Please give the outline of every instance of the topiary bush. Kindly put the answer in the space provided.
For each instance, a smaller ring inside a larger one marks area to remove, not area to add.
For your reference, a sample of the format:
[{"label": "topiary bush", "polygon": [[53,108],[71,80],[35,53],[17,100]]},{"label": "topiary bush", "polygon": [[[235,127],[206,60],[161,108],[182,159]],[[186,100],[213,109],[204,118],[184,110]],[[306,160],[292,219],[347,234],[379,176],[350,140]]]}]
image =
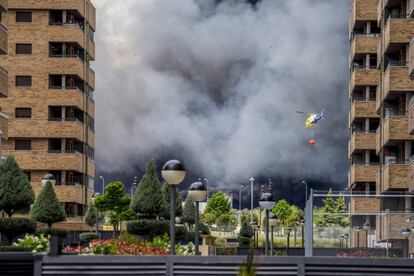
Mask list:
[{"label": "topiary bush", "polygon": [[29,219],[25,218],[3,218],[5,219],[0,219],[0,233],[1,233],[7,237],[9,243],[11,244],[14,238],[15,238],[20,235],[25,234],[30,234],[35,233],[36,229],[36,223],[33,221]]},{"label": "topiary bush", "polygon": [[200,228],[199,226],[200,234],[203,235],[210,235],[210,231],[207,225],[206,225],[202,223],[200,223]]},{"label": "topiary bush", "polygon": [[222,238],[219,238],[215,240],[214,243],[215,246],[225,246],[226,242],[226,239]]},{"label": "topiary bush", "polygon": [[161,220],[141,219],[143,220],[138,220],[128,221],[127,224],[127,231],[129,234],[133,234],[138,235],[148,240],[152,240],[155,237],[164,235],[165,233],[169,233],[169,221],[165,220]]},{"label": "topiary bush", "polygon": [[80,241],[82,242],[86,242],[88,243],[92,240],[96,240],[100,238],[100,234],[98,233],[91,232],[87,232],[85,233],[81,233],[79,237],[80,237]]},{"label": "topiary bush", "polygon": [[47,228],[45,229],[41,229],[37,231],[37,234],[40,235],[42,234],[46,236],[56,236],[63,239],[68,235],[68,231],[64,229],[51,228]]},{"label": "topiary bush", "polygon": [[251,239],[254,235],[254,233],[253,229],[248,221],[244,220],[246,221],[243,221],[241,227],[238,237],[239,243],[242,245],[249,245],[251,241]]}]

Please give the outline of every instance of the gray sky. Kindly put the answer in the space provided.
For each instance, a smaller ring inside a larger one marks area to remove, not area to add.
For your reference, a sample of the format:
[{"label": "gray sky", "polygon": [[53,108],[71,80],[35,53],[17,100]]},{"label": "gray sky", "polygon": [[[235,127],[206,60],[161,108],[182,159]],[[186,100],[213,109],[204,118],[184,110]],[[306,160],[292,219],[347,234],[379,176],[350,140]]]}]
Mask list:
[{"label": "gray sky", "polygon": [[[213,0],[124,0],[120,1],[94,0],[98,15],[97,58],[94,67],[97,74],[96,109],[96,162],[98,173],[115,174],[130,174],[134,168],[142,168],[150,157],[158,159],[159,165],[169,158],[181,158],[194,175],[204,175],[223,185],[253,176],[279,176],[283,178],[309,178],[345,185],[347,169],[348,48],[347,31],[350,0],[264,0],[255,8],[240,1],[225,1],[216,7]],[[294,111],[317,112],[326,107],[327,117],[315,131],[316,146],[309,146],[310,132],[303,127],[305,118]]]}]

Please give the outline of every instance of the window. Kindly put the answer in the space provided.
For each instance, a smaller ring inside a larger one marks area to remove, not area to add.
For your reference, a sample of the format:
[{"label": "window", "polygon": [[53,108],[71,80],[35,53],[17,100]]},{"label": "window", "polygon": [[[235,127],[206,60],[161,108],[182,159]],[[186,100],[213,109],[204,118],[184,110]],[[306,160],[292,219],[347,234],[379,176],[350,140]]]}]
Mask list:
[{"label": "window", "polygon": [[15,117],[18,118],[31,118],[32,112],[31,108],[16,108],[15,111]]},{"label": "window", "polygon": [[29,172],[25,171],[24,173],[26,176],[29,182],[31,182],[31,172]]},{"label": "window", "polygon": [[17,11],[16,14],[16,22],[32,22],[32,12],[21,11]]},{"label": "window", "polygon": [[22,54],[31,55],[32,53],[32,44],[16,44],[16,54]]},{"label": "window", "polygon": [[28,87],[32,86],[32,77],[30,76],[16,76],[16,84],[14,84],[18,87]]},{"label": "window", "polygon": [[15,150],[31,150],[31,140],[15,140]]},{"label": "window", "polygon": [[63,82],[62,81],[62,76],[60,75],[50,75],[49,78],[49,87],[52,89],[62,89]]}]

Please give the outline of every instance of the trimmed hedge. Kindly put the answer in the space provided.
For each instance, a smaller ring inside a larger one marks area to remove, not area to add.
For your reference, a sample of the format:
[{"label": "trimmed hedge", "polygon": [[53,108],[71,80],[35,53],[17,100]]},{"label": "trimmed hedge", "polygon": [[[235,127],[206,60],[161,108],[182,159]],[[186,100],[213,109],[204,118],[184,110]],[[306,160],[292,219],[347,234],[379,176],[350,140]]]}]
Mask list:
[{"label": "trimmed hedge", "polygon": [[7,237],[9,243],[11,243],[15,237],[18,237],[19,235],[26,234],[26,233],[31,234],[35,233],[36,229],[36,223],[33,221],[29,219],[25,218],[2,218],[4,219],[0,219],[0,233],[1,233]]},{"label": "trimmed hedge", "polygon": [[91,232],[87,232],[85,233],[81,233],[80,236],[80,241],[83,242],[90,242],[92,240],[96,240],[100,238],[100,234],[99,233]]},{"label": "trimmed hedge", "polygon": [[128,221],[127,224],[127,232],[130,234],[134,234],[151,240],[155,237],[164,235],[165,233],[169,233],[169,221],[167,220],[156,220],[144,219],[142,220],[138,220]]},{"label": "trimmed hedge", "polygon": [[17,246],[0,246],[0,252],[32,252],[32,249],[27,247]]},{"label": "trimmed hedge", "polygon": [[200,228],[199,226],[200,234],[203,235],[210,235],[210,231],[207,225],[206,225],[202,223],[200,223]]},{"label": "trimmed hedge", "polygon": [[46,228],[37,231],[37,234],[42,234],[46,236],[56,236],[63,239],[68,235],[68,231],[64,229],[52,228]]}]

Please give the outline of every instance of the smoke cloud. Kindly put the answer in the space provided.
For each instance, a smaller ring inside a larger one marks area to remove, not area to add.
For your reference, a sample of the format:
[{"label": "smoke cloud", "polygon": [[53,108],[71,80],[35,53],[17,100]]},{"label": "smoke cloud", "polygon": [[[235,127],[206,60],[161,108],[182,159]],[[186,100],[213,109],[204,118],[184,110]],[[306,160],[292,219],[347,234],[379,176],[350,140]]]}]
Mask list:
[{"label": "smoke cloud", "polygon": [[[97,57],[95,68],[97,75],[96,110],[97,169],[101,172],[118,174],[144,167],[148,159],[155,158],[161,163],[170,158],[181,158],[193,175],[202,175],[222,185],[246,180],[251,176],[275,176],[283,178],[311,178],[336,184],[345,184],[347,171],[348,49],[347,35],[348,17],[351,1],[305,0],[264,0],[253,6],[245,1],[183,0],[177,1],[155,0],[125,0],[119,1],[95,0],[98,14]],[[295,111],[319,112],[326,107],[327,117],[315,131],[316,146],[308,145],[312,134],[304,128],[305,117]]]}]

